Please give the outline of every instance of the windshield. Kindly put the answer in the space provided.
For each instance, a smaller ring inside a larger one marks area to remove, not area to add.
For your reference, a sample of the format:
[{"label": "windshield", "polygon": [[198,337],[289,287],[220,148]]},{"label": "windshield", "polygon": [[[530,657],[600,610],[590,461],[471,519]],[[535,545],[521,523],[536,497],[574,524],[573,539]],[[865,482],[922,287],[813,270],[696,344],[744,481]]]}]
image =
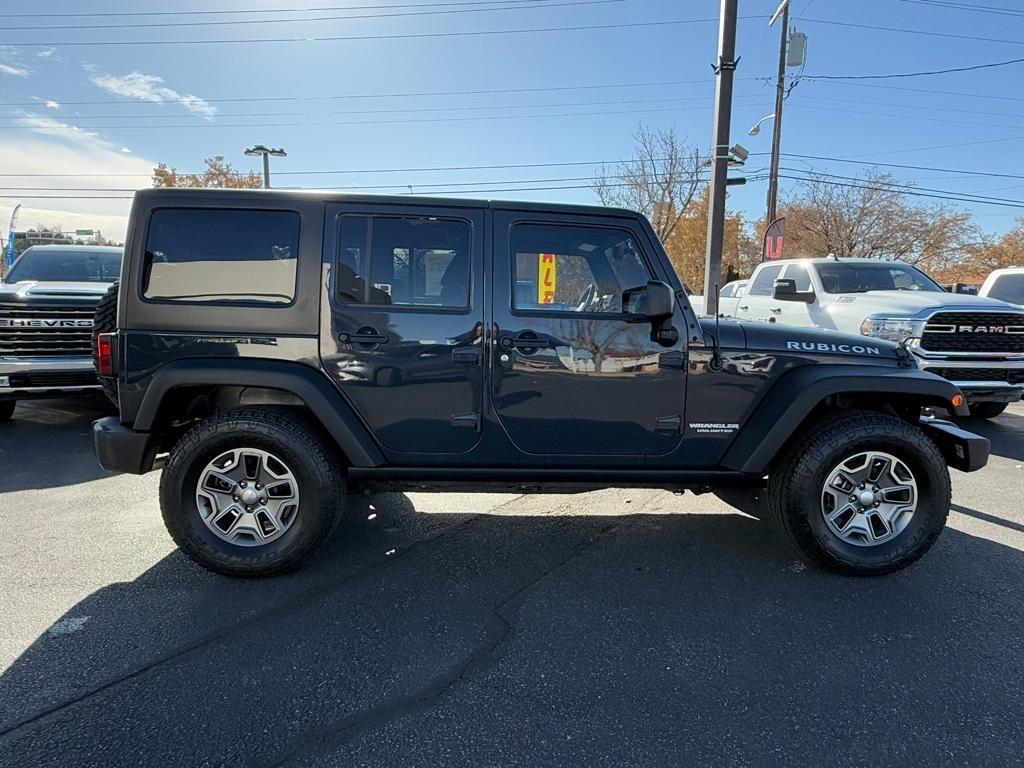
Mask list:
[{"label": "windshield", "polygon": [[119,275],[122,257],[122,252],[104,249],[84,247],[86,248],[30,248],[22,254],[4,278],[5,283],[36,281],[99,282],[105,283],[114,282]]},{"label": "windshield", "polygon": [[1015,304],[1024,305],[1024,274],[1005,274],[997,278],[994,283],[988,294],[989,297]]},{"label": "windshield", "polygon": [[863,293],[873,291],[916,291],[943,292],[942,288],[924,273],[909,265],[896,263],[890,264],[856,264],[847,261],[816,265],[825,292],[830,294],[849,293]]}]

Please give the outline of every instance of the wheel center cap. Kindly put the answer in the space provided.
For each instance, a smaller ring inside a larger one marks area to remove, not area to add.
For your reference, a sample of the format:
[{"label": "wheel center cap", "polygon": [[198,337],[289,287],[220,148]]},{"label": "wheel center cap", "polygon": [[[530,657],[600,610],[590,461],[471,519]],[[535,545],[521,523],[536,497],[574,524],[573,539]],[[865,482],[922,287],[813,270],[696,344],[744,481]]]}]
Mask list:
[{"label": "wheel center cap", "polygon": [[259,499],[259,494],[253,489],[248,488],[242,491],[241,498],[243,503],[248,506],[255,505]]},{"label": "wheel center cap", "polygon": [[869,490],[865,490],[860,492],[859,497],[860,504],[863,506],[869,506],[873,504],[875,500],[875,496],[873,492]]}]

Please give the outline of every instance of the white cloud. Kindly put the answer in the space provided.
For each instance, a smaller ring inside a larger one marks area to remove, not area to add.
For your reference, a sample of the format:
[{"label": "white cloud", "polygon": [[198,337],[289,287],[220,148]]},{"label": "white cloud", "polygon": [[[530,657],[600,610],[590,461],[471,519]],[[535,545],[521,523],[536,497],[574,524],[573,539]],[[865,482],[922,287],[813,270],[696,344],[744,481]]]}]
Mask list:
[{"label": "white cloud", "polygon": [[23,67],[0,63],[0,73],[17,77],[27,78],[29,74],[29,70]]},{"label": "white cloud", "polygon": [[120,148],[120,152],[130,154],[132,153],[132,150],[128,147],[124,146]]},{"label": "white cloud", "polygon": [[57,109],[61,106],[59,103],[53,100],[46,100],[45,103],[45,107],[49,109]]},{"label": "white cloud", "polygon": [[52,47],[45,47],[37,50],[36,55],[39,58],[47,59],[53,57],[57,49]]},{"label": "white cloud", "polygon": [[200,97],[182,93],[163,85],[163,77],[145,74],[136,71],[122,76],[118,76],[94,72],[90,78],[92,83],[110,94],[157,103],[181,103],[187,111],[210,119],[218,112],[216,107]]},{"label": "white cloud", "polygon": [[[42,195],[47,197],[19,197],[0,191],[0,220],[6,225],[13,207],[19,202],[24,204],[21,220],[27,227],[37,224],[58,224],[66,230],[80,228],[99,228],[107,238],[124,240],[133,190],[150,186],[154,161],[123,152],[121,145],[112,143],[70,124],[43,115],[24,113],[18,118],[21,130],[0,130],[0,167],[5,175],[0,180],[0,185],[8,187],[45,187],[46,190],[25,192],[24,195]],[[41,173],[74,175],[35,176]]]}]

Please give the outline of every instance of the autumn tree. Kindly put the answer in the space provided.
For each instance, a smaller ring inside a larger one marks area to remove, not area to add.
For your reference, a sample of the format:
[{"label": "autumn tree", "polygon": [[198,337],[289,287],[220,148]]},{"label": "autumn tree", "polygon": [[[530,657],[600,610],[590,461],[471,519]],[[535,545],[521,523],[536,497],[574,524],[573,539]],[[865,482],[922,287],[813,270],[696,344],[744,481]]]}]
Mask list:
[{"label": "autumn tree", "polygon": [[780,214],[786,217],[786,257],[835,256],[849,258],[882,258],[899,260],[916,265],[927,271],[939,272],[970,257],[986,240],[968,213],[952,211],[941,204],[921,204],[912,197],[912,185],[898,183],[891,175],[870,169],[860,179],[838,182],[826,175],[813,173],[797,187],[795,194],[783,203]]},{"label": "autumn tree", "polygon": [[207,188],[262,188],[262,177],[256,172],[244,173],[235,169],[220,155],[205,158],[206,170],[197,174],[182,173],[161,163],[153,170],[153,186],[158,188],[163,187]]},{"label": "autumn tree", "polygon": [[971,249],[965,257],[959,261],[932,272],[932,276],[941,282],[962,282],[976,284],[982,283],[989,273],[996,269],[1008,267],[1024,267],[1024,217],[1019,217],[1013,228],[997,239],[991,238]]},{"label": "autumn tree", "polygon": [[[703,292],[707,244],[708,213],[710,201],[710,189],[706,184],[701,191],[683,211],[672,231],[663,242],[668,256],[680,278],[695,292]],[[726,215],[722,257],[723,269],[727,271],[723,278],[723,285],[730,273],[745,277],[750,275],[759,261],[759,247],[749,234],[742,214]]]},{"label": "autumn tree", "polygon": [[592,190],[603,205],[626,208],[646,215],[651,222],[659,238],[664,242],[671,236],[702,185],[701,172],[704,166],[705,157],[696,147],[685,143],[673,129],[655,130],[641,125],[634,135],[635,145],[632,159],[600,167],[592,182]]}]

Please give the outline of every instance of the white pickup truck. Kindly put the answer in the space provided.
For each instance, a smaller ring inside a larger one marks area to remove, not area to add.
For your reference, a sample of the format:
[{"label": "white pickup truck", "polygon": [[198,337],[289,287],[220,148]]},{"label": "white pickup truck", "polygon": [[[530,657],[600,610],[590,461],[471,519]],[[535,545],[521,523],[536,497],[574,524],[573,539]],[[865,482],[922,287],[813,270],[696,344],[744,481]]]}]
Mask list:
[{"label": "white pickup truck", "polygon": [[994,270],[986,279],[978,292],[978,295],[997,299],[1020,306],[1024,306],[1024,267],[1012,267]]},{"label": "white pickup truck", "polygon": [[885,260],[817,258],[768,262],[758,266],[740,297],[726,285],[720,296],[719,313],[741,319],[859,333],[899,342],[906,341],[919,366],[954,382],[964,394],[975,417],[992,419],[1024,395],[1024,308],[997,299],[946,292],[928,276],[911,265]]}]

